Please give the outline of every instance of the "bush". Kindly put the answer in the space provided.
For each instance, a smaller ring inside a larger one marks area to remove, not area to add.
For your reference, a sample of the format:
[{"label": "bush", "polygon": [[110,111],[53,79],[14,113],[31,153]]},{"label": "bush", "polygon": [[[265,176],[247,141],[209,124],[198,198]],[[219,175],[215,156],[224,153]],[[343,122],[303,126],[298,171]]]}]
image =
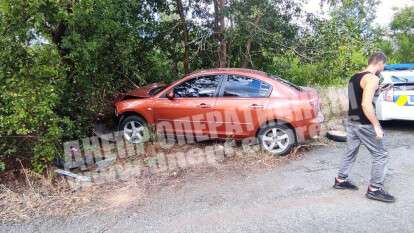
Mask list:
[{"label": "bush", "polygon": [[315,59],[315,61],[305,61],[294,54],[289,54],[282,56],[272,56],[272,64],[266,69],[270,73],[279,75],[283,78],[290,80],[290,81],[299,85],[336,86],[345,84],[351,75],[364,67],[366,63],[366,56],[360,50],[352,51],[348,47],[339,48],[339,51],[336,56],[329,59]]},{"label": "bush", "polygon": [[[61,71],[58,65],[58,59],[54,49],[49,46],[39,47],[35,46],[31,47],[26,47],[17,43],[8,51],[3,50],[0,56],[0,65],[1,69],[0,74],[3,81],[0,87],[0,134],[4,137],[18,137],[13,140],[1,140],[0,147],[5,148],[3,151],[3,156],[9,156],[16,153],[19,154],[34,145],[28,141],[35,141],[34,150],[29,149],[35,154],[33,162],[36,164],[48,164],[58,153],[58,146],[62,138],[62,131],[60,128],[63,119],[56,114],[56,108],[60,101],[59,97],[61,94],[60,84],[63,80]],[[36,170],[40,171],[45,167],[37,165]],[[32,140],[27,141],[28,137]],[[13,54],[17,52],[17,56]]]},{"label": "bush", "polygon": [[5,170],[5,166],[4,162],[0,161],[0,172],[4,171]]}]

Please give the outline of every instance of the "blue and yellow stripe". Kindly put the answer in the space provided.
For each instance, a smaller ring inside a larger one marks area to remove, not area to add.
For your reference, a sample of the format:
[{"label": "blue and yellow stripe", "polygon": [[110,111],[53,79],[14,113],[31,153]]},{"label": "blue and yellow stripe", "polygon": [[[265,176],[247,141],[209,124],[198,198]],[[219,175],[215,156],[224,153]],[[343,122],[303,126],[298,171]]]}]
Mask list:
[{"label": "blue and yellow stripe", "polygon": [[[409,103],[411,102],[414,102],[414,96],[400,95],[394,95],[393,100],[397,105],[402,106],[408,106],[413,105]],[[410,99],[411,97],[411,101]]]}]

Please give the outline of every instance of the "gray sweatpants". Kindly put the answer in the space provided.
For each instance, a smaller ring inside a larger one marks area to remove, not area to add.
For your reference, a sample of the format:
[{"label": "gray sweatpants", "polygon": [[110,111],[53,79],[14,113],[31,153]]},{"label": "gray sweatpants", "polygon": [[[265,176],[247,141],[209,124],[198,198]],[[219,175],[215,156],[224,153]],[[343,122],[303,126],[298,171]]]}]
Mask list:
[{"label": "gray sweatpants", "polygon": [[385,173],[386,166],[388,162],[388,151],[384,148],[383,139],[376,139],[376,134],[374,128],[371,124],[367,125],[359,124],[358,122],[354,122],[347,120],[347,148],[338,173],[338,177],[342,179],[346,179],[356,159],[361,143],[368,149],[372,156],[372,163],[370,185],[379,188],[383,188]]}]

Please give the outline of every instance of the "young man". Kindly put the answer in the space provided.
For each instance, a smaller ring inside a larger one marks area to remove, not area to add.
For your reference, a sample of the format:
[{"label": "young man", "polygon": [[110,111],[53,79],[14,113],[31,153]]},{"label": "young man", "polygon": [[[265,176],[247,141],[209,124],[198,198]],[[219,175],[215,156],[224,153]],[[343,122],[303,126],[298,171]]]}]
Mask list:
[{"label": "young man", "polygon": [[361,142],[370,151],[372,158],[371,178],[366,195],[367,198],[385,202],[394,202],[396,198],[384,191],[383,183],[385,176],[385,168],[388,161],[388,153],[383,144],[383,138],[384,134],[380,124],[376,117],[373,102],[373,98],[376,91],[379,87],[379,77],[377,76],[384,68],[387,58],[383,53],[379,52],[374,54],[369,58],[368,65],[365,70],[352,76],[348,84],[349,106],[347,129],[347,149],[333,187],[337,189],[346,189],[357,190],[358,188],[348,179],[348,175],[356,159]]}]

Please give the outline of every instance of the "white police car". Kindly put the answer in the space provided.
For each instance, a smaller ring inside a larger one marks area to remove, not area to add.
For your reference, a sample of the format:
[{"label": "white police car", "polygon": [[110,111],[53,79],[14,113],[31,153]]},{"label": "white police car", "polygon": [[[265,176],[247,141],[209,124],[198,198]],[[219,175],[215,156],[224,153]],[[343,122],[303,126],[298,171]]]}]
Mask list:
[{"label": "white police car", "polygon": [[414,121],[414,64],[394,64],[390,65],[386,65],[383,72],[381,72],[381,85],[384,89],[377,92],[374,101],[377,117],[379,121],[394,120],[410,120]]}]

